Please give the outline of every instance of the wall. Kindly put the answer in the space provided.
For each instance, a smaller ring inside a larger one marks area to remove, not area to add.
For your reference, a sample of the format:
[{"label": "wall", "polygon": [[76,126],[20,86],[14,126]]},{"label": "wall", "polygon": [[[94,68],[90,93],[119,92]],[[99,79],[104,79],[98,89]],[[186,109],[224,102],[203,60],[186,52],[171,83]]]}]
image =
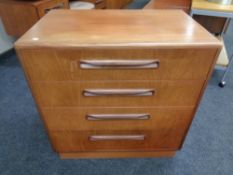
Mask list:
[{"label": "wall", "polygon": [[1,19],[0,20],[0,54],[4,53],[4,52],[9,50],[9,49],[13,48],[13,43],[15,40],[14,38],[7,35],[6,33],[3,25]]}]

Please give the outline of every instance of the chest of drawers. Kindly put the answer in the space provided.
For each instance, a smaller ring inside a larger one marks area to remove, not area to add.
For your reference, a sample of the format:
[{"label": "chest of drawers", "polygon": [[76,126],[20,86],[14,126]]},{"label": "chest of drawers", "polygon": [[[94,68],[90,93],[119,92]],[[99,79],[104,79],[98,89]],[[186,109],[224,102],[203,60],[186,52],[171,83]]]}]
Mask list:
[{"label": "chest of drawers", "polygon": [[181,148],[218,55],[221,48],[220,42],[211,35],[183,12],[178,10],[167,10],[145,11],[141,10],[129,11],[125,10],[83,11],[56,10],[49,13],[16,42],[15,46],[30,87],[39,111],[48,133],[53,148],[64,158],[78,158],[89,157],[93,158],[110,157],[145,157],[172,156]]}]

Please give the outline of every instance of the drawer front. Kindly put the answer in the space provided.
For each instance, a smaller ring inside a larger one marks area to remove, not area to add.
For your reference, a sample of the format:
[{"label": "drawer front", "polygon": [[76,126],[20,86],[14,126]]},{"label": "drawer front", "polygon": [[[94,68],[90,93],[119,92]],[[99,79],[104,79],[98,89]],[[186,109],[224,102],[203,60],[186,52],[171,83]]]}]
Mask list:
[{"label": "drawer front", "polygon": [[68,9],[69,7],[69,1],[67,0],[52,0],[54,1],[49,1],[39,4],[37,8],[38,8],[38,11],[39,17],[43,17],[46,14],[51,10],[58,9]]},{"label": "drawer front", "polygon": [[203,85],[203,81],[196,81],[155,81],[147,82],[149,81],[135,82],[97,82],[71,82],[37,83],[32,83],[32,88],[36,97],[37,101],[41,107],[46,107],[72,106],[87,107],[107,107],[126,106],[126,107],[135,106],[194,106],[196,103]]},{"label": "drawer front", "polygon": [[147,151],[170,150],[178,150],[182,143],[183,137],[186,131],[178,128],[168,128],[170,129],[158,130],[152,130],[130,131],[129,130],[123,131],[88,131],[66,132],[50,132],[50,137],[52,140],[52,144],[56,151],[63,153],[67,152],[90,151]]},{"label": "drawer front", "polygon": [[84,49],[80,50],[76,49],[66,49],[68,50],[60,49],[55,50],[51,49],[29,49],[31,50],[18,51],[28,77],[32,81],[55,81],[78,80],[84,81],[109,80],[171,80],[175,79],[179,80],[184,79],[205,79],[215,56],[217,49],[161,49],[157,50],[153,49],[133,49],[129,50],[125,49],[108,49],[104,50],[98,49]]},{"label": "drawer front", "polygon": [[119,130],[117,131],[124,130],[168,130],[172,128],[175,128],[183,130],[187,129],[192,119],[193,108],[185,108],[42,108],[42,115],[47,127],[51,131],[84,131]]}]

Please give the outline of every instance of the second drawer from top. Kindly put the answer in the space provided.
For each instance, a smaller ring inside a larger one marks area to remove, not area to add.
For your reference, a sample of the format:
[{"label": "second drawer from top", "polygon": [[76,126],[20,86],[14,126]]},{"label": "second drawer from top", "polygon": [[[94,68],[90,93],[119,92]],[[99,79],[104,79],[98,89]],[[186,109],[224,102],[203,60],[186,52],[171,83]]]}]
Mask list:
[{"label": "second drawer from top", "polygon": [[42,107],[60,107],[64,106],[93,107],[119,107],[126,106],[124,107],[147,106],[195,106],[197,102],[203,85],[203,81],[199,80],[188,80],[184,81],[180,80],[181,81],[132,81],[126,82],[118,81],[110,82],[112,81],[78,82],[35,82],[31,84],[33,92],[39,105]]}]

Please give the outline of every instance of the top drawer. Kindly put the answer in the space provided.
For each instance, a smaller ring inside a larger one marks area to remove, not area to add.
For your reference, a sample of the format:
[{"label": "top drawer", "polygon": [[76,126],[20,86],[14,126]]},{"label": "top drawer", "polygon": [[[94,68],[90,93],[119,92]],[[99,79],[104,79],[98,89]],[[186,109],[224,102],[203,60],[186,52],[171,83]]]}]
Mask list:
[{"label": "top drawer", "polygon": [[190,49],[139,49],[91,49],[66,49],[68,50],[60,49],[44,49],[17,50],[28,77],[32,81],[65,81],[73,80],[77,81],[102,80],[156,80],[193,79],[205,79],[216,55],[217,49],[206,48],[200,49],[196,48]]}]

